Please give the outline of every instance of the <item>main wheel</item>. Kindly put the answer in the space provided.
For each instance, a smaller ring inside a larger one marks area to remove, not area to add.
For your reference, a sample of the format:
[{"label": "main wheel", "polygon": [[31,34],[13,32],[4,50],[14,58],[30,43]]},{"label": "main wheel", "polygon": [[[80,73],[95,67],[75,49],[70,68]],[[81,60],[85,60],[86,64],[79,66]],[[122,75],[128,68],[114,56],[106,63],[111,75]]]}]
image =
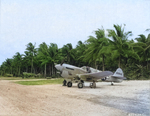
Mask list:
[{"label": "main wheel", "polygon": [[68,87],[72,87],[72,82],[68,82],[67,85]]},{"label": "main wheel", "polygon": [[83,83],[81,82],[79,83],[78,84],[78,88],[83,88]]}]

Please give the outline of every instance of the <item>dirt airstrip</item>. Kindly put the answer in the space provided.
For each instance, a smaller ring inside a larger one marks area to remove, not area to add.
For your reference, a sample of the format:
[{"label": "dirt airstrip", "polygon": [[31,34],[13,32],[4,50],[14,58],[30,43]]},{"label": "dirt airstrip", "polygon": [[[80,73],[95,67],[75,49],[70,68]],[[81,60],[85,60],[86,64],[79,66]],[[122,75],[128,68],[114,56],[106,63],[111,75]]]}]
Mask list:
[{"label": "dirt airstrip", "polygon": [[143,115],[150,116],[150,81],[124,81],[121,83],[111,86],[110,83],[101,82],[97,83],[97,89],[92,89],[88,87],[89,83],[85,83],[85,87],[82,89],[77,88],[76,84],[73,84],[73,87],[69,88],[61,85],[47,85],[29,86],[21,85],[17,84],[10,80],[0,80],[0,116],[145,116]]}]

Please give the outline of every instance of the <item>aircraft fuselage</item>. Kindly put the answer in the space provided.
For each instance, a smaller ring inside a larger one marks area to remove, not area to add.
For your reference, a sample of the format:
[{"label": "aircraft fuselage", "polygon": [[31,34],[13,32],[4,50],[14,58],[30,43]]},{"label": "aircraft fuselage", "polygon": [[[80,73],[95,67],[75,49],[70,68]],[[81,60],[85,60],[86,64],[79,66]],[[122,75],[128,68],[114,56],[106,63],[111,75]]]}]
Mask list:
[{"label": "aircraft fuselage", "polygon": [[124,80],[122,79],[117,78],[110,76],[108,77],[107,77],[105,81],[107,82],[111,82],[120,83]]}]

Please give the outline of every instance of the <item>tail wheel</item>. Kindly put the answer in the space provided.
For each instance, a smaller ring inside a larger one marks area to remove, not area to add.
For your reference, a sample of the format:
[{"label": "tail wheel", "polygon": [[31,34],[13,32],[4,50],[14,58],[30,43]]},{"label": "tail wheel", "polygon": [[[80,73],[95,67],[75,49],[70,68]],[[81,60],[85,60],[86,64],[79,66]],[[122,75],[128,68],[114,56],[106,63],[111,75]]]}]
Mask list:
[{"label": "tail wheel", "polygon": [[78,88],[83,88],[83,83],[81,82],[79,83],[78,84]]},{"label": "tail wheel", "polygon": [[68,87],[72,87],[72,82],[68,82],[67,85]]},{"label": "tail wheel", "polygon": [[112,81],[111,84],[112,85],[114,85]]}]

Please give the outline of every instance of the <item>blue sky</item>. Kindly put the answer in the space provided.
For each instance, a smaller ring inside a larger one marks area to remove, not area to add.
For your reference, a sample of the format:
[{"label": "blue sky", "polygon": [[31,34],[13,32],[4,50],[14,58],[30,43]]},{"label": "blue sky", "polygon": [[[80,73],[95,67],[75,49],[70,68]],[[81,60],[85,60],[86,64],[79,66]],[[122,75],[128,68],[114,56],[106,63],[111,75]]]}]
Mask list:
[{"label": "blue sky", "polygon": [[131,38],[132,40],[140,34],[144,34],[147,36],[147,32],[144,31],[150,27],[150,0],[91,0],[1,0],[0,11],[0,31],[1,29],[0,38],[0,64],[8,58],[12,58],[15,53],[19,51],[22,55],[26,49],[26,45],[30,42],[35,43],[37,48],[42,42],[46,42],[48,44],[52,43],[56,43],[59,48],[68,43],[72,43],[74,48],[79,40],[83,41],[87,40],[89,35],[94,35],[94,31],[103,26],[105,30],[106,29],[113,29],[113,24],[117,24],[121,25],[126,24],[125,31],[132,31],[133,35]]}]

